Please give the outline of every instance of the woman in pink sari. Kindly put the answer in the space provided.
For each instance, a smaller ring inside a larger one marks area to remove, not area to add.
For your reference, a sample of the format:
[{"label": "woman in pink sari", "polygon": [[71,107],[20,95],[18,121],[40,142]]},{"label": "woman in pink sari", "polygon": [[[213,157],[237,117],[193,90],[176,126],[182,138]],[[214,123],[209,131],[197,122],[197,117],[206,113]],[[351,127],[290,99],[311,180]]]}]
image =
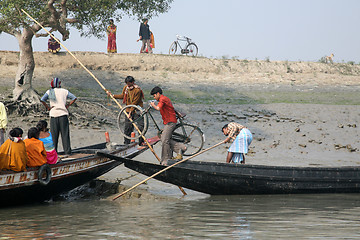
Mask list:
[{"label": "woman in pink sari", "polygon": [[110,24],[107,28],[108,41],[107,52],[110,53],[117,53],[116,40],[116,25],[114,25],[114,23],[113,19],[110,19]]},{"label": "woman in pink sari", "polygon": [[43,142],[47,156],[46,156],[48,165],[49,164],[56,164],[58,160],[58,155],[55,149],[55,147],[53,141],[52,136],[47,127],[47,122],[44,120],[40,120],[37,124],[37,126],[36,126],[40,131],[39,136],[39,140]]}]

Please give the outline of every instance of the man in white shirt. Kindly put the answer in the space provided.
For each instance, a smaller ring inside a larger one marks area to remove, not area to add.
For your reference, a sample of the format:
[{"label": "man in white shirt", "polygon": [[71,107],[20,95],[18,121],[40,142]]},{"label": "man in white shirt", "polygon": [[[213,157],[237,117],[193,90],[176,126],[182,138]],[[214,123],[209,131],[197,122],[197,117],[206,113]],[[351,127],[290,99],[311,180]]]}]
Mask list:
[{"label": "man in white shirt", "polygon": [[[65,89],[61,87],[61,82],[58,78],[54,78],[51,82],[51,89],[47,90],[47,91],[40,100],[45,107],[49,111],[50,119],[50,131],[52,135],[53,140],[56,151],[57,149],[59,134],[61,134],[62,142],[65,155],[70,155],[71,153],[70,135],[68,115],[69,115],[67,108],[72,105],[77,99],[72,93]],[[50,102],[50,106],[45,102],[48,98]],[[68,104],[66,101],[68,97],[71,100]]]}]

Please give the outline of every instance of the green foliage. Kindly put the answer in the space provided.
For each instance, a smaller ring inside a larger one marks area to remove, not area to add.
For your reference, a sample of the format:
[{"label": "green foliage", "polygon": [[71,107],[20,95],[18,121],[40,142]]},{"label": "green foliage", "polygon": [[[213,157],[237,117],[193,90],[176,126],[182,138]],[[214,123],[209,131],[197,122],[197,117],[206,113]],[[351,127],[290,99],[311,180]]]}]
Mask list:
[{"label": "green foliage", "polygon": [[2,31],[13,35],[17,31],[18,33],[21,29],[21,27],[27,27],[33,23],[22,14],[21,10],[22,8],[27,9],[31,12],[35,18],[39,19],[44,11],[44,6],[43,2],[39,1],[35,5],[35,1],[15,0],[4,0],[0,2],[0,31]]},{"label": "green foliage", "polygon": [[[55,31],[61,28],[65,29],[73,27],[79,30],[82,36],[94,36],[102,38],[110,17],[119,22],[123,16],[127,15],[136,19],[149,18],[168,11],[173,0],[0,0],[0,33],[5,32],[13,35],[20,32],[25,28],[29,28],[33,25],[32,30],[36,32],[40,30],[38,27],[34,29],[34,23],[22,13],[21,9],[23,9],[41,24],[46,27],[54,29]],[[52,7],[56,12],[51,12]]]}]

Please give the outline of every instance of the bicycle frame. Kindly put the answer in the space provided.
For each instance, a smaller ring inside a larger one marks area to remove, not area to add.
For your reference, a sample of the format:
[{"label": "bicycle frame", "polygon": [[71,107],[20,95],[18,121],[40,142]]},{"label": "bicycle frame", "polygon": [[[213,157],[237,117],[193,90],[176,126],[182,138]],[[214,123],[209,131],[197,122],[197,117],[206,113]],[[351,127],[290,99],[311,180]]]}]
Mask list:
[{"label": "bicycle frame", "polygon": [[[187,153],[183,156],[190,156],[200,151],[205,141],[204,134],[198,126],[188,123],[184,119],[185,115],[175,110],[176,116],[178,122],[174,128],[171,138],[174,141],[185,144],[187,148]],[[118,119],[125,119],[122,117],[120,117],[126,109],[128,107],[132,108],[133,107],[137,108],[139,111],[138,117],[135,119],[130,119],[131,122],[136,124],[137,122],[144,121],[144,128],[141,134],[145,135],[148,129],[149,125],[149,115],[158,132],[159,138],[162,130],[157,122],[151,112],[151,105],[144,109],[138,106],[134,106],[130,105],[123,109],[120,113]],[[130,139],[135,139],[139,136],[134,136],[130,138],[130,135],[123,135]]]},{"label": "bicycle frame", "polygon": [[[176,112],[176,117],[179,122],[178,125],[182,126],[182,128],[183,136],[179,136],[181,140],[179,141],[184,142],[189,142],[189,137],[193,133],[187,134],[183,126],[184,124],[182,116],[181,118]],[[157,130],[160,132],[162,131],[157,123],[154,118],[150,111],[152,107],[150,106],[148,106],[139,117],[140,118],[144,116],[146,114],[148,114],[152,120]]]},{"label": "bicycle frame", "polygon": [[[169,50],[169,54],[176,54],[176,53],[179,48],[180,53],[183,54],[190,55],[194,57],[196,57],[198,53],[198,48],[196,44],[189,38],[185,36],[181,36],[177,35],[177,39],[171,43]],[[182,45],[181,41],[186,42],[184,46],[184,44]]]},{"label": "bicycle frame", "polygon": [[[176,40],[177,45],[180,47],[180,48],[182,52],[185,48],[186,50],[187,45],[191,42],[187,41],[187,43],[183,48],[181,45],[179,41],[180,40]],[[185,41],[185,40],[184,39],[184,41]]]},{"label": "bicycle frame", "polygon": [[150,105],[147,109],[148,110],[144,112],[145,114],[145,112],[149,114],[154,124],[159,132],[162,131],[159,126],[156,122],[150,111],[151,107]]},{"label": "bicycle frame", "polygon": [[[177,40],[175,41],[176,43],[180,48],[181,53],[185,53],[184,52],[187,48],[187,46],[191,43],[193,43],[190,38],[184,36],[182,39],[182,37],[177,35]],[[181,46],[180,41],[185,42],[186,40],[186,43],[184,47]]]},{"label": "bicycle frame", "polygon": [[[159,126],[152,115],[150,110],[151,110],[152,107],[150,105],[142,112],[143,113],[139,115],[138,119],[144,117],[144,115],[148,114],[148,116],[149,114],[154,124],[158,131],[162,131],[161,130]],[[138,120],[136,119],[132,120],[135,122]]]}]

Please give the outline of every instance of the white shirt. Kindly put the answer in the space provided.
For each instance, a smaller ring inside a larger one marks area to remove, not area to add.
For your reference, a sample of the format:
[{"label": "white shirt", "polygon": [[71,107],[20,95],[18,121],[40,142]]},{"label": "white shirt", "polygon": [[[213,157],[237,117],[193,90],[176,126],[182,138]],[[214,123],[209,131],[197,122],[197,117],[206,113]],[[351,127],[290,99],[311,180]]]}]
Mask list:
[{"label": "white shirt", "polygon": [[6,108],[5,107],[3,103],[1,101],[0,104],[0,129],[5,129],[8,121],[7,120]]},{"label": "white shirt", "polygon": [[[49,112],[50,117],[58,117],[62,116],[67,115],[69,114],[67,109],[66,108],[66,102],[67,98],[69,98],[73,101],[76,97],[67,90],[62,88],[54,88],[55,95],[56,97],[56,101],[54,101],[50,99],[50,109],[51,107],[50,114]],[[51,90],[47,90],[47,91],[41,99],[41,101],[45,102],[48,98]]]}]

